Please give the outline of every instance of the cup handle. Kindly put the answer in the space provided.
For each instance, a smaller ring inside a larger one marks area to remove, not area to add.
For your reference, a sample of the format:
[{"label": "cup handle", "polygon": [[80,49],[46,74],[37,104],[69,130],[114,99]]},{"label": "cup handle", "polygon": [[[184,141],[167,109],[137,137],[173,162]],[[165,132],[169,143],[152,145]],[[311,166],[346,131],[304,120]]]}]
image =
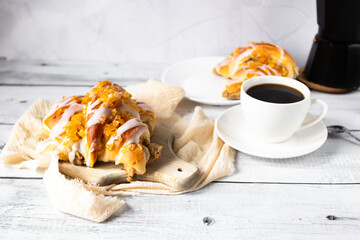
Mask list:
[{"label": "cup handle", "polygon": [[328,106],[323,100],[319,99],[312,99],[311,101],[311,105],[319,104],[322,105],[322,111],[320,115],[319,115],[313,119],[307,122],[302,124],[299,130],[301,130],[312,126],[319,122],[323,119],[326,114],[328,110]]}]

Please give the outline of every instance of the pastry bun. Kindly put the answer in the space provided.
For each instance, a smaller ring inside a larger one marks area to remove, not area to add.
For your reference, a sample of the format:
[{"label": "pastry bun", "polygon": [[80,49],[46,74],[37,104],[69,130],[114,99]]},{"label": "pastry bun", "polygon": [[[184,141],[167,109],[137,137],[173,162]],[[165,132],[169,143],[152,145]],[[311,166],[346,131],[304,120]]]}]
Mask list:
[{"label": "pastry bun", "polygon": [[223,93],[223,97],[231,99],[240,99],[240,90],[242,83],[246,80],[255,76],[270,75],[280,76],[292,78],[296,78],[298,74],[298,69],[292,56],[284,49],[276,45],[262,42],[260,43],[250,42],[248,44],[235,49],[236,50],[218,64],[212,71],[216,74],[230,79],[230,82],[226,86],[226,88]]},{"label": "pastry bun", "polygon": [[127,171],[129,181],[134,174],[144,174],[146,170],[146,164],[160,157],[162,146],[155,143],[151,143],[150,138],[154,131],[155,123],[155,118],[154,113],[149,106],[144,103],[131,98],[131,94],[127,92],[121,87],[109,81],[100,82],[90,91],[84,96],[75,96],[64,98],[55,105],[43,120],[42,133],[41,141],[38,144],[39,151],[51,151],[58,155],[59,159],[69,161],[74,164],[81,165],[85,164],[89,167],[93,167],[96,161],[113,162]]}]

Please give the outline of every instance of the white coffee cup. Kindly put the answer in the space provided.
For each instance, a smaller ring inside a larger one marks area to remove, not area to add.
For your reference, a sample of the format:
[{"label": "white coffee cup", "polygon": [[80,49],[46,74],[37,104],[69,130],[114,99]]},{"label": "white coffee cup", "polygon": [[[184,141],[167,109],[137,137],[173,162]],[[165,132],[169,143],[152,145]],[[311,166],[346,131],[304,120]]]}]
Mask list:
[{"label": "white coffee cup", "polygon": [[[321,121],[326,114],[328,109],[327,105],[323,100],[317,99],[311,99],[311,94],[309,88],[301,82],[290,78],[275,76],[260,76],[249,79],[242,84],[240,97],[242,114],[244,118],[246,126],[253,135],[259,140],[272,143],[282,142],[290,138],[295,132],[312,126]],[[304,99],[291,103],[275,103],[259,100],[249,95],[247,92],[250,88],[261,84],[279,84],[298,90],[304,97]],[[304,122],[311,105],[315,104],[318,104],[322,106],[322,112],[311,120],[306,122]]]}]

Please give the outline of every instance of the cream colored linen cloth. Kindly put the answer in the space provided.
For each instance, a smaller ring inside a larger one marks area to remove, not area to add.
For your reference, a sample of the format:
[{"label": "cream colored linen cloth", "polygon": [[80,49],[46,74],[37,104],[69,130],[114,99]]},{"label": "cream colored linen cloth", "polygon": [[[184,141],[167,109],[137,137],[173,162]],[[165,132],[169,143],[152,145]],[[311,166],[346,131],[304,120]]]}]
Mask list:
[{"label": "cream colored linen cloth", "polygon": [[156,117],[156,124],[166,128],[175,136],[174,151],[181,159],[197,165],[200,170],[201,177],[194,185],[183,191],[178,191],[162,183],[139,181],[134,181],[130,183],[114,184],[102,187],[87,183],[79,179],[72,179],[59,172],[58,159],[46,154],[39,154],[36,150],[36,139],[40,132],[42,120],[53,104],[43,99],[37,100],[21,117],[16,123],[9,139],[1,154],[0,159],[4,165],[31,169],[39,171],[45,171],[44,178],[45,185],[55,207],[60,211],[97,222],[104,221],[125,204],[120,196],[137,193],[162,194],[179,194],[197,190],[209,183],[220,178],[231,174],[234,170],[234,163],[235,151],[221,140],[214,131],[214,120],[207,118],[200,107],[195,107],[192,118],[188,120],[176,113],[175,109],[184,97],[183,89],[152,80],[142,84],[129,86],[125,89],[132,94],[134,99],[142,100],[153,109]]}]

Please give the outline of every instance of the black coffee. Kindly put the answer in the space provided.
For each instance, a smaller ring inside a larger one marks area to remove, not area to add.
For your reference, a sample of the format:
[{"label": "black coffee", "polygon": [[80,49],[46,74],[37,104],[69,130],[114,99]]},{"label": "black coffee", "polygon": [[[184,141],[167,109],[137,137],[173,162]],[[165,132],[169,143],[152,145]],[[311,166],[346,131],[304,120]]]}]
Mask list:
[{"label": "black coffee", "polygon": [[268,102],[275,103],[292,103],[300,101],[304,99],[304,95],[302,93],[295,89],[284,85],[278,84],[261,84],[252,87],[246,91],[246,93],[256,99]]}]

